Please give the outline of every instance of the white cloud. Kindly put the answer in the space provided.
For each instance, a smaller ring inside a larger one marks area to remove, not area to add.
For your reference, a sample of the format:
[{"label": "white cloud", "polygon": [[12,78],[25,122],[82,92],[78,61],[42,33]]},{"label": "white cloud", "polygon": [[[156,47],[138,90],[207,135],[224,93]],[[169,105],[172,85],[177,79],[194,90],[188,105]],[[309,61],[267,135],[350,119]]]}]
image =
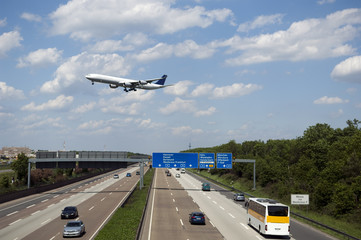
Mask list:
[{"label": "white cloud", "polygon": [[97,121],[93,120],[90,120],[92,121],[85,122],[79,125],[78,128],[78,129],[83,130],[92,129],[102,127],[104,126],[104,121],[102,120]]},{"label": "white cloud", "polygon": [[25,98],[24,94],[22,90],[14,89],[16,88],[7,85],[6,82],[0,82],[0,100],[10,100],[19,99],[23,99]]},{"label": "white cloud", "polygon": [[216,108],[214,107],[210,107],[206,110],[200,110],[194,113],[195,116],[197,117],[204,116],[208,116],[212,115],[216,112]]},{"label": "white cloud", "polygon": [[131,104],[120,106],[122,105],[106,105],[102,107],[101,106],[101,111],[105,113],[113,113],[131,115],[136,115],[140,114],[140,110],[142,106],[140,103],[131,103]]},{"label": "white cloud", "polygon": [[56,64],[61,58],[62,52],[64,51],[59,50],[56,48],[50,48],[46,49],[40,49],[30,53],[26,56],[19,59],[18,62],[17,67],[20,68],[31,66],[40,67],[45,66],[51,64]]},{"label": "white cloud", "polygon": [[127,115],[136,115],[140,114],[143,104],[141,104],[141,102],[150,100],[154,97],[155,93],[154,91],[138,91],[134,92],[130,92],[124,95],[119,96],[108,99],[109,100],[101,99],[99,102],[99,106],[102,112],[107,113],[115,113]]},{"label": "white cloud", "polygon": [[226,60],[226,64],[233,66],[243,65],[267,62],[287,60],[292,61],[300,61],[312,59],[322,59],[331,57],[335,57],[351,55],[356,52],[356,48],[352,47],[348,42],[354,39],[358,34],[358,26],[353,26],[361,23],[361,9],[346,9],[329,15],[323,19],[308,19],[301,21],[292,23],[290,27],[285,31],[280,31],[270,34],[263,34],[253,37],[243,38],[235,36],[225,41],[215,41],[213,44],[219,47],[229,47],[229,53],[236,53],[241,55]]},{"label": "white cloud", "polygon": [[157,60],[160,59],[164,59],[169,58],[173,56],[180,57],[189,57],[195,59],[201,59],[210,58],[215,52],[217,46],[212,43],[204,45],[198,45],[195,41],[191,40],[186,40],[182,42],[174,45],[171,45],[163,43],[159,43],[152,47],[142,51],[138,54],[133,54],[133,58],[140,62]]},{"label": "white cloud", "polygon": [[214,114],[216,112],[216,108],[214,107],[210,107],[206,110],[201,110],[196,107],[196,102],[193,100],[185,100],[178,97],[176,97],[175,100],[170,103],[166,106],[162,108],[159,109],[160,112],[165,115],[169,115],[175,113],[175,112],[188,113],[192,114],[196,117],[207,116]]},{"label": "white cloud", "polygon": [[5,19],[0,19],[0,27],[3,27],[7,25],[7,18],[3,18]]},{"label": "white cloud", "polygon": [[181,81],[177,83],[171,88],[168,88],[164,90],[165,93],[179,96],[184,95],[188,95],[194,97],[199,97],[208,95],[211,98],[223,98],[243,96],[262,89],[263,88],[261,85],[253,84],[233,83],[235,84],[219,87],[215,87],[214,84],[209,83],[205,83],[195,87],[193,91],[189,94],[189,87],[194,84],[190,81]]},{"label": "white cloud", "polygon": [[[216,21],[223,22],[232,16],[232,11],[228,9],[218,9],[207,11],[203,7],[197,6],[184,9],[170,7],[176,2],[170,0],[166,1],[154,0],[140,0],[136,1],[132,0],[114,1],[109,0],[105,1],[89,1],[73,0],[65,4],[60,6],[57,10],[50,14],[50,18],[52,21],[52,25],[51,33],[57,35],[70,34],[71,38],[83,40],[87,40],[93,38],[104,38],[116,35],[121,35],[136,32],[150,32],[160,34],[168,34],[177,32],[188,28],[197,27],[206,28]],[[68,19],[76,19],[76,21],[70,20]]]},{"label": "white cloud", "polygon": [[175,45],[174,50],[174,55],[178,57],[182,57],[189,56],[195,59],[203,59],[211,57],[215,52],[215,48],[213,48],[210,44],[209,46],[203,45],[199,45],[195,42],[192,40],[186,40],[183,42]]},{"label": "white cloud", "polygon": [[93,110],[96,105],[96,103],[95,102],[91,102],[86,104],[85,104],[78,107],[72,110],[72,112],[77,113],[83,113]]},{"label": "white cloud", "polygon": [[83,89],[83,86],[86,82],[85,75],[89,73],[105,73],[110,75],[112,74],[125,76],[130,72],[131,66],[126,63],[125,59],[121,56],[117,54],[89,54],[85,52],[78,55],[72,57],[58,67],[55,74],[55,78],[52,80],[44,83],[41,87],[40,91],[46,93],[55,93],[63,91],[68,88],[72,87],[73,90],[76,85],[79,89]]},{"label": "white cloud", "polygon": [[16,88],[7,85],[6,82],[0,82],[0,100],[10,100],[19,99],[23,99],[25,98],[24,94],[22,90],[14,89]]},{"label": "white cloud", "polygon": [[190,81],[186,80],[184,81],[180,81],[176,83],[171,87],[168,87],[164,89],[164,92],[167,94],[175,95],[179,96],[184,95],[188,93],[188,88],[194,84]]},{"label": "white cloud", "polygon": [[29,21],[39,22],[43,19],[38,15],[37,15],[29,13],[24,12],[24,13],[21,14],[21,18],[26,20]]},{"label": "white cloud", "polygon": [[214,98],[220,98],[235,97],[242,96],[250,94],[255,91],[261,90],[264,87],[260,86],[262,85],[252,84],[235,83],[229,86],[217,87],[213,89],[212,96]]},{"label": "white cloud", "polygon": [[24,40],[18,31],[10,31],[12,32],[7,32],[0,35],[0,58],[6,56],[6,53],[14,48],[21,46],[20,41]]},{"label": "white cloud", "polygon": [[338,97],[330,97],[324,96],[320,98],[313,101],[315,102],[312,103],[317,104],[333,104],[348,103],[349,101],[348,99],[344,100]]},{"label": "white cloud", "polygon": [[54,127],[59,128],[64,128],[65,126],[63,125],[60,117],[56,118],[41,118],[35,122],[22,125],[22,128],[26,130],[43,128],[46,126]]},{"label": "white cloud", "polygon": [[30,111],[38,111],[53,110],[57,110],[62,109],[69,106],[73,102],[74,98],[71,96],[70,96],[61,95],[56,98],[48,101],[48,102],[38,105],[37,105],[33,102],[30,103],[22,107],[21,110]]},{"label": "white cloud", "polygon": [[141,46],[145,44],[153,43],[153,41],[148,38],[146,34],[140,33],[136,33],[132,34],[127,34],[124,38],[123,40],[108,40],[100,41],[95,44],[89,48],[91,52],[102,53],[110,53],[127,51],[131,51],[135,49],[137,47]]},{"label": "white cloud", "polygon": [[153,121],[149,118],[147,119],[142,119],[136,120],[137,124],[139,121],[139,127],[143,128],[150,129],[158,128],[163,126],[163,124],[161,123],[151,122]]},{"label": "white cloud", "polygon": [[266,15],[258,16],[255,20],[251,22],[247,22],[239,25],[237,31],[242,32],[247,32],[254,29],[263,27],[264,26],[273,24],[280,23],[282,22],[283,14],[275,14],[273,15]]},{"label": "white cloud", "polygon": [[196,107],[195,106],[195,101],[193,100],[184,100],[178,97],[175,100],[170,103],[165,107],[164,108],[160,108],[160,112],[163,114],[168,115],[173,113],[176,112],[193,113],[197,111]]},{"label": "white cloud", "polygon": [[340,81],[351,82],[361,83],[361,56],[355,56],[347,59],[336,65],[331,73],[331,77],[336,80]]},{"label": "white cloud", "polygon": [[209,83],[205,83],[203,84],[202,84],[198,86],[192,91],[191,95],[195,97],[197,97],[207,95],[214,89],[214,85]]},{"label": "white cloud", "polygon": [[196,134],[202,134],[203,132],[203,130],[201,129],[193,129],[189,126],[182,126],[178,127],[172,128],[172,134],[175,135],[182,136],[186,136]]},{"label": "white cloud", "polygon": [[316,2],[320,5],[326,4],[333,3],[337,0],[320,0]]},{"label": "white cloud", "polygon": [[149,61],[160,59],[168,58],[172,56],[173,52],[173,47],[174,46],[163,43],[158,43],[157,45],[151,48],[149,48],[134,56],[135,59],[140,62]]}]

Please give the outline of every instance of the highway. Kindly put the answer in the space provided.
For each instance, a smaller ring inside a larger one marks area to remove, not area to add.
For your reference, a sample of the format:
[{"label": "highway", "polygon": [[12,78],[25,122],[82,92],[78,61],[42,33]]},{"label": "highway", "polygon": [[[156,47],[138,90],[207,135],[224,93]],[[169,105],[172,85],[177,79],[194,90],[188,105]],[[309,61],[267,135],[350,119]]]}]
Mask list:
[{"label": "highway", "polygon": [[[211,184],[211,191],[205,192],[201,190],[201,185],[204,181],[199,177],[188,174],[180,174],[181,178],[175,178],[175,174],[180,172],[170,168],[171,177],[166,177],[165,169],[157,169],[153,189],[148,203],[148,207],[142,233],[141,240],[155,240],[164,238],[171,239],[225,239],[229,240],[238,239],[252,239],[257,240],[266,239],[319,240],[329,240],[333,238],[319,231],[309,227],[294,220],[291,221],[291,237],[263,236],[247,224],[247,213],[243,202],[235,202],[233,199],[233,193],[214,184]],[[204,212],[207,217],[207,227],[206,234],[198,234],[206,229],[204,226],[194,226],[189,224],[187,216],[190,212],[199,209]]]},{"label": "highway", "polygon": [[144,240],[150,239],[154,240],[159,239],[170,239],[174,240],[183,239],[213,239],[211,240],[223,239],[223,237],[210,221],[206,217],[206,225],[191,225],[189,222],[189,214],[194,211],[200,211],[199,207],[192,199],[175,178],[173,173],[171,177],[166,176],[165,169],[157,169],[155,173],[155,178],[153,184],[153,188],[150,195],[145,222],[143,232],[141,239]]},{"label": "highway", "polygon": [[[269,239],[289,239],[282,237],[264,237],[254,229],[247,225],[246,210],[243,202],[233,202],[233,193],[211,183],[211,191],[205,192],[201,190],[201,183],[205,181],[199,177],[189,173],[181,174],[181,178],[175,178],[175,174],[180,172],[170,168],[171,176],[166,176],[165,169],[156,169],[155,176],[149,199],[140,239],[145,240],[173,239],[177,240],[204,239],[252,239],[256,240]],[[0,239],[9,240],[28,239],[47,240],[62,239],[62,232],[67,220],[60,220],[60,212],[64,207],[73,205],[78,207],[79,217],[85,224],[86,232],[80,239],[93,239],[99,230],[124,200],[132,188],[136,186],[140,177],[134,174],[140,167],[130,167],[126,169],[122,169],[86,180],[52,191],[27,197],[0,205]],[[311,239],[318,240],[329,240],[333,238],[295,220],[291,220],[291,240],[302,240]],[[206,225],[191,225],[188,220],[189,214],[193,211],[203,211],[206,216]],[[119,173],[119,179],[112,178],[114,173]],[[133,177],[125,177],[126,172],[131,172]]]},{"label": "highway", "polygon": [[[85,223],[86,233],[80,239],[93,239],[96,234],[115,210],[119,207],[129,193],[132,188],[135,187],[139,179],[135,172],[140,167],[129,167],[126,169],[121,169],[87,180],[82,181],[54,191],[36,195],[6,203],[0,205],[0,239],[9,240],[26,239],[49,240],[62,239],[63,228],[67,221],[66,219],[61,220],[60,217],[61,210],[66,206],[78,206],[79,218]],[[119,173],[119,179],[112,178],[114,173]],[[126,172],[131,172],[133,177],[125,177]]]}]

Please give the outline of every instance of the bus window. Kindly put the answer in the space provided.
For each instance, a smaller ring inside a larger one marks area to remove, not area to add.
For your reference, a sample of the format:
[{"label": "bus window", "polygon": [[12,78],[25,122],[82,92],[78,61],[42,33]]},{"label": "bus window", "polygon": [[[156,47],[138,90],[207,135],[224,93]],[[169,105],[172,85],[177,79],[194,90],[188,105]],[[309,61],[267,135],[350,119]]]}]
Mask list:
[{"label": "bus window", "polygon": [[268,215],[271,216],[288,216],[288,207],[282,206],[268,206]]}]

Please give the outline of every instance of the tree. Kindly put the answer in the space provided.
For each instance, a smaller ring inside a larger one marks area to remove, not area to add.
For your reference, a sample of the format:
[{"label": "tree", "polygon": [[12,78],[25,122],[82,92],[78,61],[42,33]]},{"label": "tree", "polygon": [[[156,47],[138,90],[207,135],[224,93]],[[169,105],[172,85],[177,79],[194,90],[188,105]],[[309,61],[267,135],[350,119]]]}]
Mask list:
[{"label": "tree", "polygon": [[16,174],[18,179],[21,180],[26,178],[28,169],[28,160],[29,158],[23,153],[19,153],[21,154],[18,154],[17,158],[11,165],[12,170],[14,170]]},{"label": "tree", "polygon": [[9,188],[9,177],[6,175],[2,176],[2,177],[0,181],[0,186],[3,188]]},{"label": "tree", "polygon": [[339,216],[347,213],[354,209],[356,204],[355,203],[354,195],[351,188],[347,184],[343,183],[336,183],[334,187],[334,193],[332,197],[332,204],[334,207],[334,214],[335,216]]}]

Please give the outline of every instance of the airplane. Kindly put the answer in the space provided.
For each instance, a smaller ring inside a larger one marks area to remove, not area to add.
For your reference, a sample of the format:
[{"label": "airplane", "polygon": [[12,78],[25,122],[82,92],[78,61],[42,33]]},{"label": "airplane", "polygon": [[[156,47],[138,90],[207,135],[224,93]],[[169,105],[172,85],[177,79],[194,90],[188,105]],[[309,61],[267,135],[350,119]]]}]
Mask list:
[{"label": "airplane", "polygon": [[95,81],[96,82],[108,84],[110,88],[114,88],[123,87],[125,92],[134,91],[138,90],[137,89],[137,88],[141,89],[150,90],[162,88],[169,86],[173,86],[171,85],[164,85],[165,81],[166,81],[167,75],[163,75],[162,77],[157,79],[143,80],[135,80],[129,79],[110,76],[99,74],[89,74],[85,76],[85,77],[92,82],[93,86]]}]

